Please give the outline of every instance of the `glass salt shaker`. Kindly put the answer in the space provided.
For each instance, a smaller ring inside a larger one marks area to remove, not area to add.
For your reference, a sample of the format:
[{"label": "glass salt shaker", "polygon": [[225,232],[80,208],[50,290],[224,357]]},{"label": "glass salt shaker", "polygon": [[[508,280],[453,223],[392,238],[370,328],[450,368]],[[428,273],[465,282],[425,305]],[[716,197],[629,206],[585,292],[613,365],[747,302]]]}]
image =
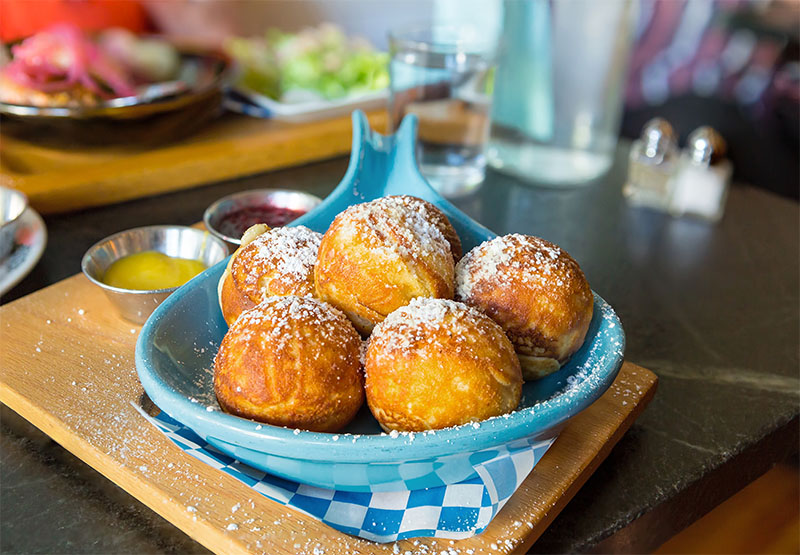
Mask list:
[{"label": "glass salt shaker", "polygon": [[714,222],[719,221],[723,215],[732,173],[732,165],[726,157],[726,143],[720,134],[711,127],[705,126],[697,129],[689,135],[688,143],[681,154],[673,184],[669,210],[674,216],[692,215]]},{"label": "glass salt shaker", "polygon": [[623,188],[623,194],[630,204],[668,211],[671,193],[670,187],[678,156],[678,151],[674,131],[670,123],[661,118],[653,118],[645,124],[640,138],[633,142],[629,157],[628,178]]}]

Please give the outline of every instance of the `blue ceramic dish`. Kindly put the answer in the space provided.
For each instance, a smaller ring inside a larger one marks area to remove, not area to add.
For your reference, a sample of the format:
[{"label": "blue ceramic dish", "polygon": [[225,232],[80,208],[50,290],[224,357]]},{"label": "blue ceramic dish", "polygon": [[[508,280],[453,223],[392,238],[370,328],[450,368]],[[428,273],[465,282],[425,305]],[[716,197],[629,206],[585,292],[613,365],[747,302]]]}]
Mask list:
[{"label": "blue ceramic dish", "polygon": [[[473,465],[492,456],[494,448],[522,438],[541,439],[554,437],[570,418],[594,402],[613,382],[622,363],[625,339],[617,314],[595,294],[594,315],[584,345],[559,371],[539,381],[525,383],[521,404],[514,413],[475,424],[424,433],[385,435],[365,407],[348,428],[339,434],[308,432],[266,425],[221,412],[213,395],[213,359],[227,328],[218,306],[217,283],[224,269],[224,262],[200,274],[161,304],[144,325],[136,347],[136,367],[146,393],[157,406],[224,452],[252,466],[281,477],[319,487],[350,491],[381,491],[401,489],[417,489],[455,483],[474,476]],[[349,168],[341,183],[318,208],[292,223],[324,232],[336,215],[348,206],[390,194],[411,194],[431,201],[447,214],[460,236],[465,252],[495,234],[479,225],[438,195],[419,173],[414,159],[415,119],[407,116],[396,135],[387,137],[372,132],[363,113],[354,112],[353,146]]]}]

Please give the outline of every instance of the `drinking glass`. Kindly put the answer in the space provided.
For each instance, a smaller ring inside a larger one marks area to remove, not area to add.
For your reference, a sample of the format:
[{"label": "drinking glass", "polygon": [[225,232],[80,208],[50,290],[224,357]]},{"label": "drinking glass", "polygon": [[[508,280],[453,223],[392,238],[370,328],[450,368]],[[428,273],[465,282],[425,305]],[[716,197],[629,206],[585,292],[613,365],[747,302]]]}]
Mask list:
[{"label": "drinking glass", "polygon": [[449,197],[464,195],[477,188],[484,179],[486,162],[485,151],[489,133],[489,114],[494,76],[493,63],[494,45],[487,42],[476,28],[468,26],[447,26],[443,25],[411,28],[390,33],[390,91],[389,112],[391,129],[397,129],[403,117],[409,113],[415,113],[419,120],[417,156],[421,171],[435,189]]},{"label": "drinking glass", "polygon": [[488,152],[489,164],[499,170],[536,183],[551,186],[571,186],[585,184],[605,173],[611,167],[621,121],[624,82],[631,45],[636,4],[630,0],[558,0],[505,0],[502,45],[499,53],[491,136]]}]

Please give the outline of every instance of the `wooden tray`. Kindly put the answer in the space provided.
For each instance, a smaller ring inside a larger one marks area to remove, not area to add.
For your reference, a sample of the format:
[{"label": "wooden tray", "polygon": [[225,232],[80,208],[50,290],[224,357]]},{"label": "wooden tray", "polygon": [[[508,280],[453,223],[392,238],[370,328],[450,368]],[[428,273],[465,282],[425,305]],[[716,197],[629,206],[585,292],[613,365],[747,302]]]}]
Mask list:
[{"label": "wooden tray", "polygon": [[[0,400],[118,485],[211,550],[225,554],[263,552],[386,553],[389,548],[342,534],[313,519],[267,499],[229,476],[206,465],[180,450],[144,419],[133,406],[147,403],[134,367],[134,344],[140,328],[119,318],[101,291],[80,274],[0,308],[3,347],[0,351]],[[483,534],[450,544],[449,540],[422,539],[397,542],[400,552],[438,552],[451,548],[461,553],[473,548],[474,553],[523,551],[535,541],[606,456],[653,396],[658,378],[651,372],[627,362],[609,391],[583,413],[577,415]]]},{"label": "wooden tray", "polygon": [[[39,145],[0,135],[0,184],[20,190],[27,194],[33,207],[42,214],[67,211],[93,206],[103,205],[186,188],[336,156],[349,152],[351,145],[351,121],[350,116],[305,123],[289,123],[228,114],[189,138],[157,148],[131,146],[58,148]],[[385,129],[387,118],[385,109],[368,113],[371,126],[379,131]]]}]

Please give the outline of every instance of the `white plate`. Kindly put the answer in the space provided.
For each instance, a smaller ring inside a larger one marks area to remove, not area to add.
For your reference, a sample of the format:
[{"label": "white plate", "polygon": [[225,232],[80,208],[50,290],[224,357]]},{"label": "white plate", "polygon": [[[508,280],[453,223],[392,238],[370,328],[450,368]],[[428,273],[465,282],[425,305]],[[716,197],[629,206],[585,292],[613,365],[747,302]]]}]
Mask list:
[{"label": "white plate", "polygon": [[[354,109],[371,110],[385,107],[389,95],[388,90],[377,91],[362,95],[349,97],[333,100],[323,100],[294,103],[282,103],[250,90],[242,87],[238,87],[234,89],[234,97],[228,97],[225,101],[226,107],[234,111],[257,117],[268,118],[292,122],[299,122],[344,115],[349,115]],[[235,95],[244,98],[246,102],[236,100]]]},{"label": "white plate", "polygon": [[30,272],[42,256],[47,240],[47,233],[45,224],[40,215],[29,206],[22,215],[20,225],[17,230],[11,254],[0,262],[0,295],[5,294]]}]

